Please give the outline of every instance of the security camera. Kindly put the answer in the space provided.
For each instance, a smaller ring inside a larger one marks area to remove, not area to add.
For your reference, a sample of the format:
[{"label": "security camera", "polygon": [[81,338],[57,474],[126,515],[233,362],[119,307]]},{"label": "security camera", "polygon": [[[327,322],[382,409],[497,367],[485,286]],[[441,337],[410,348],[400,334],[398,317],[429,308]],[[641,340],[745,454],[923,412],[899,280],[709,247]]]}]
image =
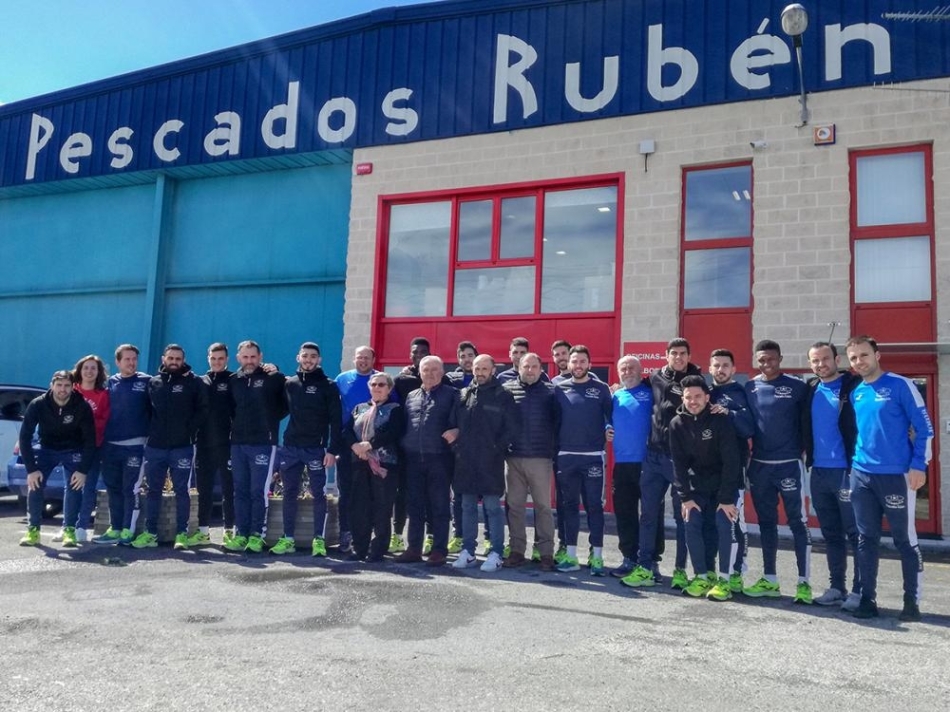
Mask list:
[{"label": "security camera", "polygon": [[767,148],[769,144],[766,140],[757,140],[750,142],[750,146],[754,149],[762,149]]}]

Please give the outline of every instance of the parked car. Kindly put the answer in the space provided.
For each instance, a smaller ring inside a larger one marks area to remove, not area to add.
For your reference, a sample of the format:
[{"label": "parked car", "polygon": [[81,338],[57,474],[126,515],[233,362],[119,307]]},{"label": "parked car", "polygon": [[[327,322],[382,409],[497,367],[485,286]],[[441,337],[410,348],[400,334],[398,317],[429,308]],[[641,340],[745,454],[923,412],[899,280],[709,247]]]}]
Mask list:
[{"label": "parked car", "polygon": [[[46,392],[44,388],[31,386],[9,385],[0,384],[0,454],[13,452],[18,440],[20,429],[27,406],[32,400]],[[8,468],[0,468],[0,489],[9,488],[8,475]]]}]

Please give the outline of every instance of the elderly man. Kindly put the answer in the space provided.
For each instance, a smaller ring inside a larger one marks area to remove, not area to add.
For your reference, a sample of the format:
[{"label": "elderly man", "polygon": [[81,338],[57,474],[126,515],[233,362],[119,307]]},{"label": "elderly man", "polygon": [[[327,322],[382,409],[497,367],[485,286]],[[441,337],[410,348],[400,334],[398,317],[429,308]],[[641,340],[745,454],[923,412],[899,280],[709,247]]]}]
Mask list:
[{"label": "elderly man", "polygon": [[443,385],[444,367],[440,357],[430,355],[421,359],[419,366],[421,386],[407,394],[404,404],[407,426],[401,443],[406,456],[409,528],[407,549],[395,559],[403,564],[422,561],[423,536],[428,515],[433,535],[433,546],[426,561],[429,566],[440,566],[446,562],[450,508],[450,488],[454,463],[450,446],[458,436],[457,419],[459,392],[451,386]]},{"label": "elderly man", "polygon": [[554,525],[550,503],[550,493],[553,470],[552,464],[556,451],[556,435],[561,419],[553,384],[541,380],[542,368],[540,356],[530,351],[521,358],[518,378],[505,384],[504,388],[512,394],[516,407],[520,414],[507,460],[507,495],[510,553],[503,563],[507,567],[516,567],[524,564],[527,543],[525,519],[527,496],[531,495],[534,513],[535,543],[540,553],[540,566],[542,571],[553,571],[555,567],[553,545]]},{"label": "elderly man", "polygon": [[518,412],[511,393],[504,389],[494,376],[495,362],[491,356],[484,354],[475,358],[473,365],[473,384],[462,391],[458,415],[459,438],[456,447],[456,468],[453,486],[457,495],[462,496],[462,516],[463,548],[454,564],[454,568],[466,568],[477,564],[474,554],[478,527],[477,501],[482,498],[491,533],[491,550],[480,570],[487,572],[495,572],[501,569],[505,526],[504,514],[500,500],[505,491],[505,458],[517,427]]}]

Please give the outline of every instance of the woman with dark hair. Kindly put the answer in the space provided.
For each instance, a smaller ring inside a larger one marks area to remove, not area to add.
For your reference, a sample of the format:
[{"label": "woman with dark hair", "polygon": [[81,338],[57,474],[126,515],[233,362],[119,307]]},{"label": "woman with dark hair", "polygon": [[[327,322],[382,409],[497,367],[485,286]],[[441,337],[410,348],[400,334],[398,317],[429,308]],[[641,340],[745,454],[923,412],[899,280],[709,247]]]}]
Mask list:
[{"label": "woman with dark hair", "polygon": [[87,532],[92,526],[92,513],[95,508],[100,475],[99,452],[103,442],[105,429],[110,413],[109,393],[105,386],[108,374],[103,360],[96,355],[90,354],[80,359],[76,364],[71,374],[75,390],[82,395],[93,411],[96,439],[96,453],[84,486],[78,520],[75,524],[76,528],[77,541],[82,542],[90,538]]},{"label": "woman with dark hair", "polygon": [[374,373],[369,380],[371,401],[355,406],[351,422],[345,427],[343,438],[352,453],[352,476],[350,506],[350,518],[354,551],[350,560],[379,562],[389,548],[392,524],[391,516],[398,480],[396,469],[397,463],[397,446],[405,428],[405,418],[402,406],[388,401],[394,384],[392,377],[385,373]]}]

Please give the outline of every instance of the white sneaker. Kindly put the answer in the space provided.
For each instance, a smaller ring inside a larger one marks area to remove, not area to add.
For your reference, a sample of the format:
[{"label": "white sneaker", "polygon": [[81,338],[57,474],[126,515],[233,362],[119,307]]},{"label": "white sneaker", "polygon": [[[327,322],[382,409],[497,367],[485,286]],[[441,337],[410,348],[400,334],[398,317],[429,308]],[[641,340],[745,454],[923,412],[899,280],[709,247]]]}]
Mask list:
[{"label": "white sneaker", "polygon": [[844,596],[842,592],[836,588],[828,588],[822,595],[815,598],[814,603],[819,605],[826,606],[841,605],[844,600]]},{"label": "white sneaker", "polygon": [[458,558],[453,562],[452,567],[458,569],[463,569],[475,566],[477,565],[477,561],[475,557],[466,550],[464,549],[458,554]]},{"label": "white sneaker", "polygon": [[62,542],[63,540],[63,529],[60,529],[52,538],[53,543],[54,542]]},{"label": "white sneaker", "polygon": [[500,554],[493,551],[491,552],[486,560],[479,569],[484,572],[496,572],[503,567],[503,560]]},{"label": "white sneaker", "polygon": [[851,612],[855,611],[859,607],[861,600],[861,594],[854,592],[850,592],[847,597],[841,605],[842,610]]},{"label": "white sneaker", "polygon": [[87,542],[89,539],[87,530],[84,528],[75,528],[76,541],[82,543]]}]

